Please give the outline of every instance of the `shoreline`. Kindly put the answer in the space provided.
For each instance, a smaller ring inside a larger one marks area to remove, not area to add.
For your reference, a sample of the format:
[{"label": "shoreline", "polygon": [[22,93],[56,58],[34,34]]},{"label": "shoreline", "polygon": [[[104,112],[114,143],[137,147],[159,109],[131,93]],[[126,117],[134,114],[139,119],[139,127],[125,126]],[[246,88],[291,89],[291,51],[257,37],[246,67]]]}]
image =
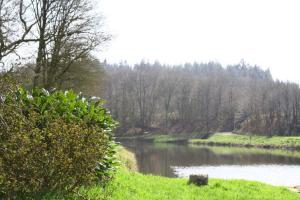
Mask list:
[{"label": "shoreline", "polygon": [[224,143],[220,142],[204,141],[192,141],[188,140],[187,143],[190,144],[200,145],[217,146],[234,147],[240,147],[251,148],[268,149],[273,149],[286,150],[295,151],[300,150],[300,146],[294,146],[296,147],[290,146],[284,146],[268,145],[260,144],[262,145],[244,144],[240,144]]},{"label": "shoreline", "polygon": [[157,135],[155,134],[139,136],[121,137],[117,137],[118,140],[128,141],[135,140],[149,142],[157,143],[190,144],[214,146],[241,147],[249,148],[270,149],[277,149],[295,151],[300,151],[300,137],[292,137],[276,136],[272,137],[258,136],[254,136],[248,137],[250,136],[245,135],[230,133],[215,133],[207,139],[202,139],[196,136],[184,135]]},{"label": "shoreline", "polygon": [[295,186],[289,187],[290,190],[297,193],[300,193],[300,184],[299,186]]},{"label": "shoreline", "polygon": [[[132,160],[132,159],[136,160],[135,156],[130,151],[123,147],[118,150],[128,153],[123,153],[122,161],[123,165],[117,174],[115,182],[117,188],[111,188],[114,192],[111,199],[123,199],[130,198],[147,200],[158,199],[196,199],[200,195],[206,200],[218,200],[220,199],[229,200],[238,198],[247,200],[254,199],[276,200],[287,199],[287,200],[291,199],[295,200],[300,198],[298,191],[294,190],[297,186],[289,188],[285,186],[274,186],[272,185],[254,181],[242,180],[232,180],[218,179],[210,178],[207,186],[200,187],[187,184],[188,179],[184,178],[170,178],[161,176],[157,176],[148,174],[144,174],[137,172],[137,168],[133,170],[128,169],[127,163],[138,163],[135,161],[127,162],[128,159]],[[130,192],[134,190],[134,194]],[[275,194],[276,198],[273,198]]]}]

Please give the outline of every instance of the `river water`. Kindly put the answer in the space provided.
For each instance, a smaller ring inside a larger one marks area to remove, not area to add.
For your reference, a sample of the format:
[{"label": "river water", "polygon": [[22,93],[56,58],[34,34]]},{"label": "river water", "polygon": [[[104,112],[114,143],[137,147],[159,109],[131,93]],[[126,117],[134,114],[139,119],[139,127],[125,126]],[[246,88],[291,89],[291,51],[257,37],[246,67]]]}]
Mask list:
[{"label": "river water", "polygon": [[120,141],[122,145],[135,154],[138,164],[138,168],[141,173],[159,175],[169,177],[187,177],[191,174],[208,174],[211,178],[234,179],[242,179],[258,181],[274,185],[291,186],[300,185],[300,152],[285,151],[279,150],[268,150],[248,148],[222,147],[215,147],[180,144],[155,144],[147,142],[133,140],[131,141]]}]

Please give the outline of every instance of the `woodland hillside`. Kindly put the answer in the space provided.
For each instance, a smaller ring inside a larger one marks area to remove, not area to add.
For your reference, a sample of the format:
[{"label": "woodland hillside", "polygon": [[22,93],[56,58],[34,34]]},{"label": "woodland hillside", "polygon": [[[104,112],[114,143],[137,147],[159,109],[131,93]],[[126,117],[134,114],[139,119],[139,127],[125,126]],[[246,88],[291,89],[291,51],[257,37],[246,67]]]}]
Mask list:
[{"label": "woodland hillside", "polygon": [[109,101],[108,105],[114,117],[120,124],[118,132],[122,135],[127,134],[141,134],[145,132],[174,133],[181,133],[202,132],[207,133],[219,131],[239,131],[265,135],[300,135],[300,90],[298,84],[274,80],[269,70],[264,70],[257,66],[251,66],[242,62],[238,64],[224,67],[215,62],[178,65],[163,65],[157,62],[153,64],[142,62],[132,67],[125,63],[105,66],[108,81],[106,87],[105,98]]}]

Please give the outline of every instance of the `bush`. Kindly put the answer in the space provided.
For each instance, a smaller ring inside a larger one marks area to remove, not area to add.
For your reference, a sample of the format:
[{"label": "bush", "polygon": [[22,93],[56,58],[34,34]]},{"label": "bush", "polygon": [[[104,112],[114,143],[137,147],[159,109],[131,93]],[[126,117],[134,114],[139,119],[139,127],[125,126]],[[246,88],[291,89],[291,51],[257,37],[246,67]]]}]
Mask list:
[{"label": "bush", "polygon": [[103,182],[109,180],[110,176],[115,164],[114,155],[114,148],[112,131],[115,126],[110,114],[103,106],[104,101],[87,99],[70,91],[55,91],[49,92],[43,89],[34,89],[31,94],[21,87],[16,90],[7,90],[1,93],[0,110],[0,198],[18,198],[25,199],[48,192],[62,191],[66,193],[76,191],[79,187],[94,184],[97,180]]}]

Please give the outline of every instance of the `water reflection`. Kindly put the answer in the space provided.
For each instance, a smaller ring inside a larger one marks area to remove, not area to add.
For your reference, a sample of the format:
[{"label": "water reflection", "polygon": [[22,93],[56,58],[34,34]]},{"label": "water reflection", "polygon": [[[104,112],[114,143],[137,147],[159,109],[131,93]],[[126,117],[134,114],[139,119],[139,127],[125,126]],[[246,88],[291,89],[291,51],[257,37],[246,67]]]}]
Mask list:
[{"label": "water reflection", "polygon": [[[253,176],[255,172],[259,172],[262,174],[267,174],[268,183],[278,184],[278,177],[283,177],[288,175],[286,174],[294,175],[297,170],[299,175],[293,180],[297,179],[300,185],[300,153],[294,152],[287,152],[272,150],[266,150],[239,148],[221,147],[190,146],[186,145],[162,144],[157,145],[152,143],[137,141],[121,141],[121,143],[131,151],[135,153],[138,163],[139,171],[143,173],[149,173],[168,177],[185,176],[191,173],[198,173],[203,172],[208,173],[211,177],[222,178],[239,178],[248,179],[247,176],[242,176],[246,174]],[[277,173],[276,181],[270,181],[268,177],[276,176]],[[221,174],[226,174],[226,177],[219,175]],[[276,171],[275,175],[271,173]],[[282,168],[275,168],[280,166]]]}]

